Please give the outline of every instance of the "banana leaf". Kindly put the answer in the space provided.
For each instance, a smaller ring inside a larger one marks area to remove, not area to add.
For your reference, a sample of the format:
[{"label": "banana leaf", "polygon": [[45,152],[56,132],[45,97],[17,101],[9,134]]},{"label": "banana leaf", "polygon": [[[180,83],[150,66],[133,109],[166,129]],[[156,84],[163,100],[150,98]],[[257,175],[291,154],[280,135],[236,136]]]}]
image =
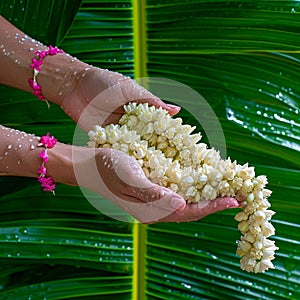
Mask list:
[{"label": "banana leaf", "polygon": [[[256,173],[268,175],[272,207],[277,212],[272,220],[277,232],[273,238],[280,249],[276,252],[275,269],[261,274],[248,273],[240,269],[235,242],[240,238],[234,218],[236,210],[220,212],[193,223],[143,225],[139,224],[131,225],[111,219],[101,214],[92,207],[77,188],[58,185],[55,198],[40,192],[38,185],[30,179],[1,177],[0,202],[0,299],[7,299],[183,299],[300,299],[299,181],[300,177],[299,135],[299,28],[300,4],[296,1],[259,1],[149,0],[145,1],[99,0],[67,1],[1,0],[0,12],[13,23],[30,35],[46,44],[56,44],[71,54],[93,65],[114,70],[133,77],[161,77],[171,79],[187,85],[203,96],[219,120],[225,137],[227,155],[241,163],[248,162],[255,167]],[[54,104],[49,111],[30,94],[0,86],[0,108],[2,124],[40,135],[49,130],[63,142],[71,143],[75,125]],[[179,115],[185,122],[196,126],[203,134],[203,140],[209,144],[209,136],[204,131],[204,125],[214,127],[213,122],[203,113],[200,121],[189,108],[195,103],[187,96],[180,99],[165,98],[166,101],[181,104],[183,108]],[[196,103],[200,111],[202,103]]]},{"label": "banana leaf", "polygon": [[[240,270],[239,259],[235,254],[236,242],[240,237],[233,217],[237,210],[226,211],[207,217],[197,222],[181,224],[157,224],[148,226],[143,234],[147,237],[147,255],[144,263],[146,270],[146,294],[149,299],[298,299],[300,295],[299,291],[300,275],[299,263],[300,255],[299,222],[300,178],[299,166],[300,162],[299,81],[299,3],[292,1],[154,1],[148,0],[146,8],[147,14],[147,70],[149,76],[169,78],[192,87],[205,98],[217,115],[223,129],[226,141],[227,155],[241,163],[248,162],[256,168],[256,173],[268,175],[269,187],[273,192],[271,197],[272,209],[276,211],[273,221],[277,233],[273,238],[280,249],[276,253],[275,270],[269,270],[263,274],[253,274]],[[199,131],[203,131],[201,124],[211,121],[203,114],[200,122],[188,110],[192,105],[189,99],[179,99],[178,102],[185,104],[185,109],[180,114],[184,122],[195,125]]]},{"label": "banana leaf", "polygon": [[[32,179],[5,177],[1,176],[0,181],[1,186],[0,199],[0,299],[127,299],[132,298],[133,248],[133,240],[132,225],[114,220],[98,212],[86,199],[79,188],[58,185],[55,196],[41,192],[38,183]],[[100,50],[115,31],[117,36],[113,43],[119,60],[115,64],[115,70],[132,73],[132,38],[127,37],[132,32],[131,19],[131,6],[124,10],[123,6],[116,10],[106,10],[104,4],[91,1],[28,1],[0,1],[1,14],[30,36],[46,44],[51,44],[59,46],[74,56],[78,56],[78,45],[87,44],[86,39],[91,39],[90,49],[94,50],[94,56],[86,53],[86,61],[96,64],[95,56],[100,57]],[[49,110],[31,94],[1,86],[0,100],[1,124],[39,135],[49,131],[62,142],[72,143],[75,125],[55,104]],[[102,28],[102,43],[100,43],[99,35],[96,26],[93,30],[93,22]],[[107,51],[102,51],[104,62],[109,66],[110,59]],[[116,26],[114,16],[121,16],[120,27]],[[89,11],[99,11],[95,14],[89,15]],[[125,27],[128,35],[123,37]],[[102,23],[105,18],[106,26]]]}]

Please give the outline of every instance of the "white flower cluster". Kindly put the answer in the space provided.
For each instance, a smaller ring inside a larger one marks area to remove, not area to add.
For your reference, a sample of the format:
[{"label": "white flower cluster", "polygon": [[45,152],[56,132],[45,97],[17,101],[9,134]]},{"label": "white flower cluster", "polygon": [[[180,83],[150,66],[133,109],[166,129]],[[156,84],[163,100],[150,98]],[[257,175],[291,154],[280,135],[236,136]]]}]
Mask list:
[{"label": "white flower cluster", "polygon": [[125,112],[118,125],[111,124],[105,127],[95,125],[93,130],[89,132],[88,147],[107,147],[122,151],[135,158],[142,168],[146,176],[153,182],[169,188],[183,197],[188,203],[214,199],[219,196],[225,196],[234,197],[242,203],[243,210],[236,215],[235,219],[240,222],[238,227],[242,234],[241,239],[238,244],[237,254],[241,256],[241,268],[248,271],[261,272],[274,267],[271,261],[274,257],[274,252],[278,249],[272,241],[266,239],[276,231],[269,221],[275,212],[268,210],[270,204],[267,199],[272,191],[265,189],[267,182],[266,176],[255,177],[254,168],[246,165],[239,165],[229,159],[223,160],[215,149],[208,149],[206,143],[199,143],[201,137],[200,133],[192,134],[195,128],[188,125],[182,125],[182,118],[172,118],[165,110],[144,104],[131,103],[124,106]]}]

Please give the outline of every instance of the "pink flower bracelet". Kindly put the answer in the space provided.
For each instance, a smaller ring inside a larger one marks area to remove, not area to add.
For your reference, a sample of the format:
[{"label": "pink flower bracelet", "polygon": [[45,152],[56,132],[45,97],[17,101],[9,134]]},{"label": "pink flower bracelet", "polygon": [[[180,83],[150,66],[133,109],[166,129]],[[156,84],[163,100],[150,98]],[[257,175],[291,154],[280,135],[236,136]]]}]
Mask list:
[{"label": "pink flower bracelet", "polygon": [[41,137],[38,146],[42,146],[46,148],[39,154],[39,156],[42,160],[40,167],[37,172],[38,172],[39,176],[38,181],[40,182],[41,186],[43,189],[43,191],[49,191],[53,193],[54,195],[54,190],[56,186],[56,184],[53,179],[53,178],[49,176],[47,178],[46,173],[46,169],[45,164],[48,160],[48,155],[47,150],[53,148],[57,142],[57,140],[54,136],[50,137],[50,133],[47,133],[47,135]]},{"label": "pink flower bracelet", "polygon": [[53,56],[59,53],[64,53],[64,51],[58,48],[51,45],[50,45],[48,50],[43,50],[35,51],[34,53],[36,57],[32,59],[32,63],[30,64],[30,68],[34,69],[33,78],[28,79],[29,84],[32,89],[33,89],[32,94],[33,94],[38,97],[37,98],[46,102],[49,108],[50,105],[43,95],[41,86],[37,83],[37,77],[41,70],[41,67],[43,62],[43,58],[47,56],[48,55]]}]

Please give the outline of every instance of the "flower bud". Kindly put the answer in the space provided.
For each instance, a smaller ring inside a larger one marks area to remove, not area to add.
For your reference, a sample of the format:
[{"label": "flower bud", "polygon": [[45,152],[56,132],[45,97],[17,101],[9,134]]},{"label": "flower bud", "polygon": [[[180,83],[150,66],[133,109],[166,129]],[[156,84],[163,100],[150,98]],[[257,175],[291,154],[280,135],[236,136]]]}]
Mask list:
[{"label": "flower bud", "polygon": [[238,224],[238,228],[242,233],[246,233],[244,232],[248,231],[249,227],[249,223],[246,221],[242,221],[242,222]]},{"label": "flower bud", "polygon": [[173,157],[177,154],[177,150],[173,147],[167,147],[164,151],[164,153],[167,158],[171,158]]},{"label": "flower bud", "polygon": [[242,211],[238,213],[237,214],[234,218],[234,219],[239,222],[243,221],[246,221],[248,219],[248,215],[246,214],[244,214],[246,213]]}]

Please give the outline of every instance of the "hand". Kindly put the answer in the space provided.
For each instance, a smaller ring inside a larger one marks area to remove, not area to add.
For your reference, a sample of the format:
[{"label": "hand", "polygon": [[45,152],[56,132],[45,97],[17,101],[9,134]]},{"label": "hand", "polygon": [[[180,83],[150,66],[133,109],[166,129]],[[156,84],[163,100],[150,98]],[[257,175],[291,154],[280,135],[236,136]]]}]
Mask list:
[{"label": "hand", "polygon": [[174,212],[165,218],[161,219],[160,222],[185,222],[196,221],[204,217],[217,212],[227,209],[232,208],[236,208],[241,207],[239,203],[236,199],[229,197],[219,197],[215,199],[207,201],[201,201],[197,203],[191,203],[187,204],[183,210]]},{"label": "hand", "polygon": [[68,84],[71,88],[64,94],[62,99],[58,103],[67,114],[86,131],[91,130],[95,124],[106,125],[111,123],[115,123],[120,119],[124,112],[123,105],[132,101],[140,103],[148,102],[151,105],[164,108],[172,115],[178,114],[180,107],[166,104],[160,99],[138,84],[133,80],[118,73],[93,67],[89,67],[83,68],[82,64],[80,64],[76,73],[78,76],[74,77],[70,77],[73,82]]},{"label": "hand", "polygon": [[[139,85],[133,80],[120,74],[90,66],[71,56],[65,53],[60,53],[54,56],[48,55],[43,58],[43,63],[41,71],[38,76],[38,82],[42,89],[43,96],[48,100],[61,106],[66,113],[86,131],[90,130],[96,124],[104,125],[113,122],[117,122],[123,112],[122,106],[131,101],[142,102],[146,102],[157,107],[161,107],[169,111],[171,115],[177,114],[180,108],[176,106],[169,106]],[[28,79],[33,77],[33,72],[30,67],[35,51],[45,51],[46,47],[30,38],[22,38],[27,36],[0,15],[0,39],[3,43],[4,50],[0,52],[0,83],[4,84],[27,91],[31,93],[32,89],[28,83]],[[8,36],[21,37],[8,40]],[[4,53],[10,53],[9,56]],[[18,64],[14,63],[18,60]]]},{"label": "hand", "polygon": [[223,198],[218,198],[212,201],[202,202],[195,204],[186,204],[185,200],[177,194],[166,188],[155,184],[149,181],[145,176],[142,170],[135,159],[120,151],[105,148],[99,149],[77,148],[73,152],[73,162],[75,174],[78,184],[101,195],[117,205],[143,223],[168,222],[178,222],[195,221],[215,212],[229,208],[234,208],[240,205],[235,199],[227,197]]}]

